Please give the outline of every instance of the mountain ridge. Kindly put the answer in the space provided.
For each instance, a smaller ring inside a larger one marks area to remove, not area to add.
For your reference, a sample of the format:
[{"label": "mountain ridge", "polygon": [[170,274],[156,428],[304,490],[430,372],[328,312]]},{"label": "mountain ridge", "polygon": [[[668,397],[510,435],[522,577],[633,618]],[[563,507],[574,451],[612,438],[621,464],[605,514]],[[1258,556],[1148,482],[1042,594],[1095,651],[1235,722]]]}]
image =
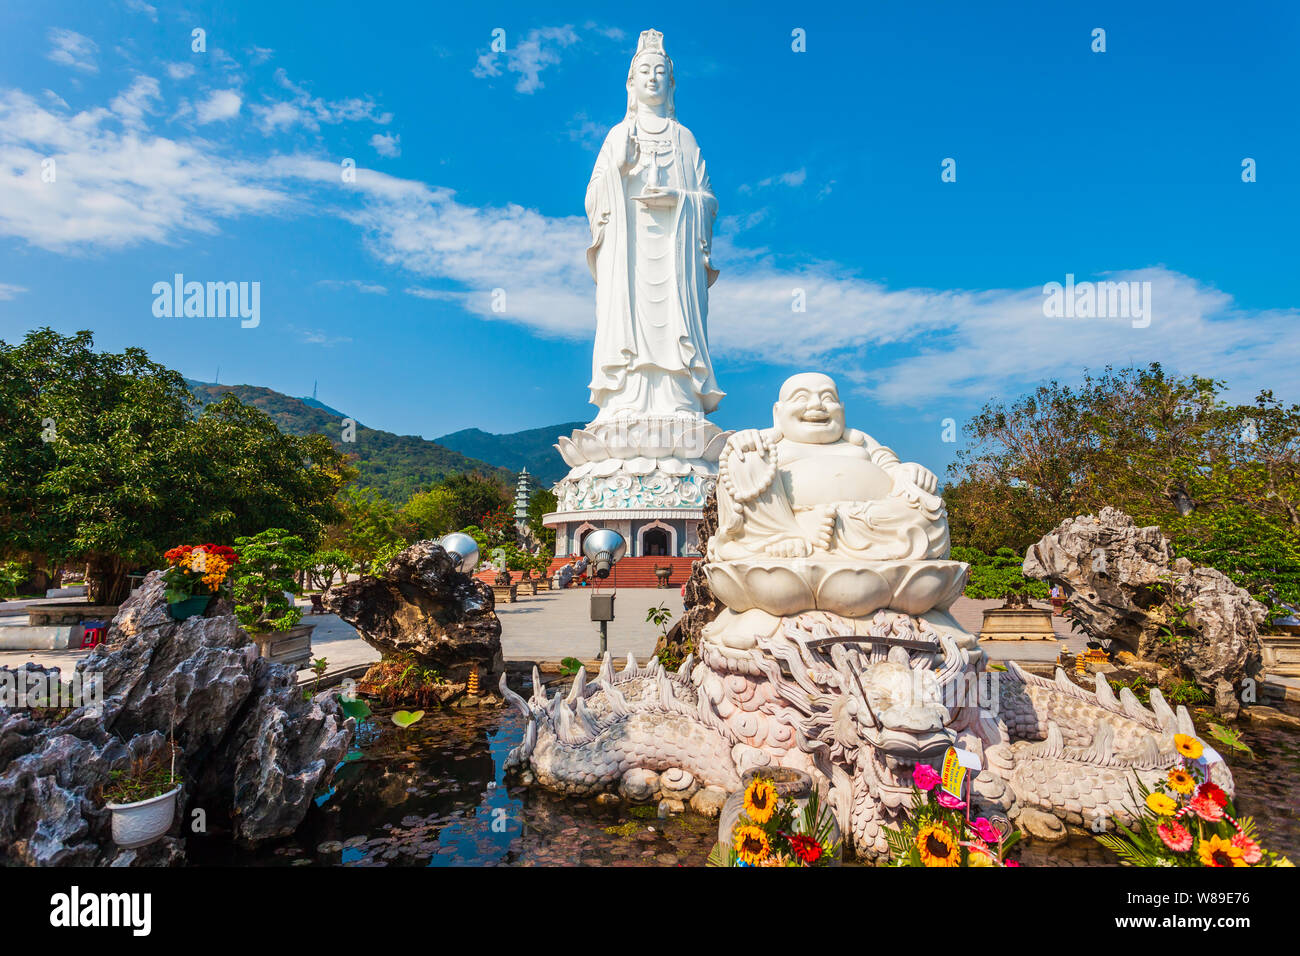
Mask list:
[{"label": "mountain ridge", "polygon": [[359,473],[355,486],[373,489],[396,504],[402,504],[410,495],[454,474],[477,472],[490,476],[512,489],[520,469],[526,467],[537,483],[547,487],[567,474],[567,466],[552,446],[556,438],[586,423],[568,423],[498,435],[475,428],[463,429],[433,441],[417,435],[400,435],[356,421],[355,442],[344,442],[342,421],[351,416],[314,398],[292,396],[264,386],[219,384],[186,379],[187,385],[203,407],[232,392],[241,402],[265,412],[284,432],[295,435],[324,434],[336,448],[352,456]]}]

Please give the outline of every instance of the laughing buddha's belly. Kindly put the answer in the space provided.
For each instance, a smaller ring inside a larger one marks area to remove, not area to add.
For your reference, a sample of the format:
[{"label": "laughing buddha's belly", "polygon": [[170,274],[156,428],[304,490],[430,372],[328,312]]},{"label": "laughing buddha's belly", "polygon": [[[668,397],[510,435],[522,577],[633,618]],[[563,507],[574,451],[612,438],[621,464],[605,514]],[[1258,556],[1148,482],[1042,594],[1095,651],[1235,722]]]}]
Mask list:
[{"label": "laughing buddha's belly", "polygon": [[781,477],[789,499],[796,508],[805,508],[837,502],[874,500],[886,497],[892,488],[892,480],[886,472],[863,455],[828,453],[781,464]]}]

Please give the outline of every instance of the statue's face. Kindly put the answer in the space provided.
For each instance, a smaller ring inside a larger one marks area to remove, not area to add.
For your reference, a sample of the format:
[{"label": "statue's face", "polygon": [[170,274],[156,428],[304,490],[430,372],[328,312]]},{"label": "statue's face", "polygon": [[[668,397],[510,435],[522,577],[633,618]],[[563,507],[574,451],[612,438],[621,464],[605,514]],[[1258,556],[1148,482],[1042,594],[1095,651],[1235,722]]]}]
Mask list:
[{"label": "statue's face", "polygon": [[638,58],[633,68],[630,82],[635,96],[639,103],[654,106],[662,104],[666,98],[671,80],[666,59],[661,54],[651,53]]},{"label": "statue's face", "polygon": [[774,406],[774,425],[786,439],[804,443],[816,444],[831,443],[841,439],[845,429],[844,409],[840,401],[836,385],[830,377],[819,373],[804,373],[788,378],[780,390],[778,402]]}]

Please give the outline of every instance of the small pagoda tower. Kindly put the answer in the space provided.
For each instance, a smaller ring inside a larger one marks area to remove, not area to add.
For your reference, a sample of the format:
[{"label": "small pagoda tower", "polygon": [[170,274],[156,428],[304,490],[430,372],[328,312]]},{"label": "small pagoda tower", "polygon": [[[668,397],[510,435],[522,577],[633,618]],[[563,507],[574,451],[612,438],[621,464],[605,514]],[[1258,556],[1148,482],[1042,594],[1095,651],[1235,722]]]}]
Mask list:
[{"label": "small pagoda tower", "polygon": [[514,515],[517,532],[521,539],[525,538],[529,529],[528,518],[528,507],[533,488],[531,477],[525,467],[520,473],[516,490]]}]

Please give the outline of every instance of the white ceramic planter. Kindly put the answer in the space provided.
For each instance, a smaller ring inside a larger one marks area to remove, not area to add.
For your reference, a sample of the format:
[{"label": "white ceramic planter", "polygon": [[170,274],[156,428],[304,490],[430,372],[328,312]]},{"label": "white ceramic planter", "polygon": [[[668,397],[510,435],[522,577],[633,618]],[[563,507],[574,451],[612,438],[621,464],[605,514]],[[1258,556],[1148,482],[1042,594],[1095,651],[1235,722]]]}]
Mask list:
[{"label": "white ceramic planter", "polygon": [[175,813],[176,798],[180,788],[179,784],[168,792],[146,800],[125,804],[110,803],[105,806],[112,811],[112,833],[115,844],[124,848],[136,848],[149,844],[163,835],[170,829]]}]

